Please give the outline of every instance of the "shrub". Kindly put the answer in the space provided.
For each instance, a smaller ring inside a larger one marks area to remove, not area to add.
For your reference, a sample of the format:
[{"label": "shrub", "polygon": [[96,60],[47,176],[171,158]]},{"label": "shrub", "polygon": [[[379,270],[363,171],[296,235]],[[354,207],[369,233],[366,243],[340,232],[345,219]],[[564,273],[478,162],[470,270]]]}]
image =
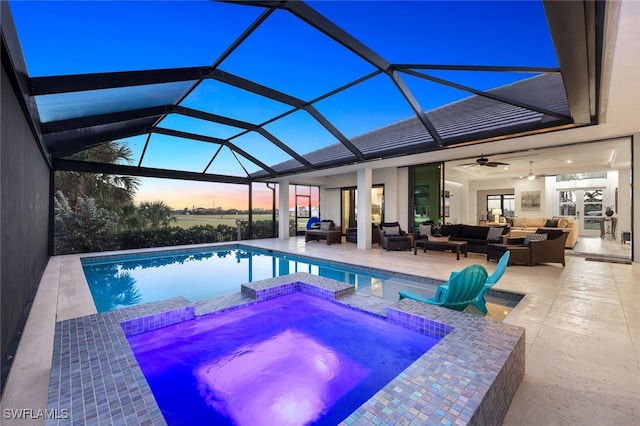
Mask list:
[{"label": "shrub", "polygon": [[62,192],[58,191],[54,198],[54,254],[63,254],[100,251],[117,249],[118,217],[116,213],[96,206],[95,199],[78,197],[76,207],[72,209],[67,199]]},{"label": "shrub", "polygon": [[216,242],[233,241],[237,240],[237,230],[227,225],[220,224],[215,227],[211,225],[199,225],[185,229],[178,227],[167,227],[156,229],[128,230],[121,232],[119,236],[120,247],[123,249],[130,249],[154,247],[197,244]]}]

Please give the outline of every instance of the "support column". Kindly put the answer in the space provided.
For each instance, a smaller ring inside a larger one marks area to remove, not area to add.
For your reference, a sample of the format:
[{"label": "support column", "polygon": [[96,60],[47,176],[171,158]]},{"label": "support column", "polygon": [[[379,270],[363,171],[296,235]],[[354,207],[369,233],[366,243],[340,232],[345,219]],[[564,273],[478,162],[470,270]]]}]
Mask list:
[{"label": "support column", "polygon": [[279,204],[278,227],[278,239],[284,240],[289,239],[289,181],[283,181],[279,183]]},{"label": "support column", "polygon": [[640,208],[640,133],[632,134],[632,162],[631,185],[631,197],[632,225],[631,233],[632,243],[632,261],[636,263],[640,263],[640,258],[637,247],[639,247],[640,241],[640,215],[634,213]]},{"label": "support column", "polygon": [[360,250],[371,248],[372,242],[372,228],[371,205],[372,177],[372,172],[371,168],[364,168],[357,171],[357,224],[358,228],[357,235],[357,248]]}]

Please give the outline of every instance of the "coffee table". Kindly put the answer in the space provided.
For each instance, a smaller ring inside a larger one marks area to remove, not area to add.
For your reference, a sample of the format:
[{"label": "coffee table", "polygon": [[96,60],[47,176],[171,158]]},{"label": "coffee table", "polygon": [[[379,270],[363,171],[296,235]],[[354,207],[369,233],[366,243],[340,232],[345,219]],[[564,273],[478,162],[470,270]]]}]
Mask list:
[{"label": "coffee table", "polygon": [[430,241],[426,239],[421,239],[419,240],[415,240],[414,245],[414,255],[418,254],[417,253],[417,249],[419,246],[423,248],[423,252],[426,252],[427,249],[432,250],[451,250],[453,254],[455,252],[458,260],[460,259],[460,252],[464,253],[465,257],[467,257],[467,242],[461,241]]}]

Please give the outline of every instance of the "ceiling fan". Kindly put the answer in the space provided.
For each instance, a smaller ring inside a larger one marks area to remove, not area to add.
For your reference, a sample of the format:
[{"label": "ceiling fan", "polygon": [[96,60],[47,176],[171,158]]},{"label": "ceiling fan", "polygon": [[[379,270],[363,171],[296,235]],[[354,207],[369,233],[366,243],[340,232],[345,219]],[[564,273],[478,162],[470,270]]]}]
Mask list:
[{"label": "ceiling fan", "polygon": [[476,159],[473,163],[460,164],[460,166],[474,166],[476,165],[488,167],[497,167],[501,165],[509,165],[509,163],[493,161],[489,161],[489,159],[482,154],[480,158]]}]

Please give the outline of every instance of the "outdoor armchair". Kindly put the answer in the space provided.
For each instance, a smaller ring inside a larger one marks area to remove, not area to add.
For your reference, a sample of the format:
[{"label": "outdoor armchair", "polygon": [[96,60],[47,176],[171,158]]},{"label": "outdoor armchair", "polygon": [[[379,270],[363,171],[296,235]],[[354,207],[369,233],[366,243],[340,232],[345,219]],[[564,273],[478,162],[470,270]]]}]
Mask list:
[{"label": "outdoor armchair", "polygon": [[380,224],[379,233],[379,242],[381,247],[387,251],[394,250],[411,250],[413,247],[413,236],[402,230],[398,222],[384,222]]},{"label": "outdoor armchair", "polygon": [[530,244],[531,265],[536,265],[542,263],[560,263],[565,267],[565,243],[569,234],[562,231],[538,230],[537,233],[547,232],[548,234],[547,240],[539,241],[531,241]]},{"label": "outdoor armchair", "polygon": [[434,298],[424,298],[404,290],[399,292],[400,301],[404,298],[408,298],[426,303],[460,311],[462,311],[477,298],[485,285],[488,275],[486,269],[481,265],[473,264],[456,273],[452,273],[448,281],[437,288]]},{"label": "outdoor armchair", "polygon": [[486,306],[485,294],[496,284],[503,275],[506,270],[509,261],[510,255],[510,251],[506,251],[502,256],[498,262],[497,266],[493,273],[488,277],[483,288],[478,295],[471,304],[473,306],[477,309],[484,314],[488,313]]}]

